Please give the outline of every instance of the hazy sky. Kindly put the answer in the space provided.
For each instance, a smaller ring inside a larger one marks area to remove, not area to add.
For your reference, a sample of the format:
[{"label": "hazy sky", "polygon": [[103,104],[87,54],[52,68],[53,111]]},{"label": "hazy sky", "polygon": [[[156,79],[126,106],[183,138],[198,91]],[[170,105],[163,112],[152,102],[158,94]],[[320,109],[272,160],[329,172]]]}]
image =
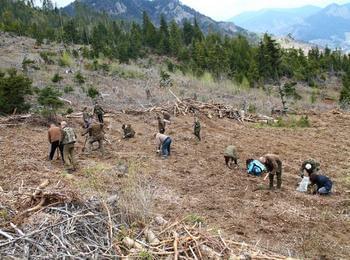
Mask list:
[{"label": "hazy sky", "polygon": [[[332,3],[344,4],[345,3],[350,3],[350,0],[179,0],[183,3],[195,9],[200,12],[217,20],[224,20],[232,17],[243,12],[248,11],[257,10],[265,8],[274,8],[293,7],[297,7],[305,5],[310,5],[325,6]],[[52,0],[60,6],[64,6],[73,1],[71,0]],[[102,1],[104,0],[97,0]]]}]

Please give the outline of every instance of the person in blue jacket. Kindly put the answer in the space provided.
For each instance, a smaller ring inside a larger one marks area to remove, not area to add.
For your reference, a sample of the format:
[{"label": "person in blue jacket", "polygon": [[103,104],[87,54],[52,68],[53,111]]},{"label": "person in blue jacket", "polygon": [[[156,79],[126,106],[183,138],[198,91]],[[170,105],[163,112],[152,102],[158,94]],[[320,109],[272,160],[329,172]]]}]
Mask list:
[{"label": "person in blue jacket", "polygon": [[315,193],[322,195],[326,195],[330,194],[332,187],[332,181],[327,177],[323,175],[312,174],[311,173],[310,178],[311,185],[315,185],[317,186],[317,190]]}]

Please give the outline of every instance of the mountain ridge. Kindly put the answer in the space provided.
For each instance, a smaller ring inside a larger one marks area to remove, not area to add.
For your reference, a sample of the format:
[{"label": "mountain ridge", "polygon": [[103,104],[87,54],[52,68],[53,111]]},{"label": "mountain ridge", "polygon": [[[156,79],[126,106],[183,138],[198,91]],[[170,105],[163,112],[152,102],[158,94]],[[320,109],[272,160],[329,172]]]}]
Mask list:
[{"label": "mountain ridge", "polygon": [[223,21],[216,21],[209,17],[182,3],[178,0],[156,0],[152,1],[144,0],[108,0],[104,1],[92,0],[76,0],[76,1],[63,8],[63,11],[70,15],[74,15],[74,8],[76,3],[83,4],[96,11],[105,12],[113,18],[130,20],[140,22],[142,21],[143,10],[147,12],[153,23],[159,26],[159,19],[162,14],[168,22],[174,20],[179,24],[181,24],[186,20],[193,22],[195,18],[204,33],[215,32],[221,33],[225,35],[233,36],[238,34],[242,34],[248,36],[253,34],[231,22]]},{"label": "mountain ridge", "polygon": [[347,52],[350,52],[350,3],[340,5],[340,4],[333,3],[323,8],[308,6],[304,6],[299,8],[283,9],[266,9],[255,12],[244,13],[229,20],[236,22],[237,26],[241,26],[251,31],[259,33],[267,32],[277,36],[282,36],[291,35],[294,39],[318,45],[324,47],[328,46],[333,49],[337,48]]}]

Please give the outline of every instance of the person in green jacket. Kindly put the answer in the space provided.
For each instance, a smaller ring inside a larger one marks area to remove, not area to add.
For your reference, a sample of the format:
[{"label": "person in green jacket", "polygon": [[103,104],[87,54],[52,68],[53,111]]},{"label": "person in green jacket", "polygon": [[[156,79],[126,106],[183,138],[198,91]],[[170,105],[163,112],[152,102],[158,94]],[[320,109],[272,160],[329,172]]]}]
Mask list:
[{"label": "person in green jacket", "polygon": [[301,177],[304,177],[304,172],[305,170],[308,174],[309,177],[312,174],[316,174],[320,169],[320,163],[313,159],[308,159],[303,162],[299,171]]},{"label": "person in green jacket", "polygon": [[225,163],[228,168],[232,169],[232,167],[233,161],[235,165],[238,166],[238,158],[237,154],[236,147],[232,145],[228,145],[230,146],[227,146],[224,152]]},{"label": "person in green jacket", "polygon": [[94,108],[94,114],[96,114],[100,123],[102,124],[104,123],[103,116],[105,112],[100,104],[97,103],[99,102],[96,102]]},{"label": "person in green jacket", "polygon": [[195,116],[194,129],[194,135],[199,139],[197,140],[201,141],[200,130],[201,132],[201,125],[198,118],[196,117]]}]

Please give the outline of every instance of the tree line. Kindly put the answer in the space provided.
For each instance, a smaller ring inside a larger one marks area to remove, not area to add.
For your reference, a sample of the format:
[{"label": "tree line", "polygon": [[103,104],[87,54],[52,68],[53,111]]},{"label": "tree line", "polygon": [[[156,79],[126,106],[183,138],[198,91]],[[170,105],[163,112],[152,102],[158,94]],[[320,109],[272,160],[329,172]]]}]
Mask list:
[{"label": "tree line", "polygon": [[270,35],[265,34],[258,43],[251,43],[243,36],[230,37],[214,33],[206,35],[202,32],[196,20],[191,21],[187,20],[180,25],[174,21],[168,22],[161,16],[157,27],[145,12],[141,23],[114,20],[105,13],[98,13],[79,3],[75,4],[75,13],[73,17],[68,16],[52,4],[51,0],[44,0],[42,7],[35,7],[31,1],[22,1],[0,0],[0,30],[16,33],[18,35],[28,36],[36,39],[39,45],[44,41],[55,41],[70,44],[81,44],[90,46],[89,52],[85,55],[93,59],[102,54],[107,57],[123,62],[146,57],[150,54],[164,55],[170,57],[176,67],[185,73],[190,72],[200,77],[205,72],[211,73],[215,79],[230,79],[239,83],[246,82],[252,87],[262,86],[267,83],[278,83],[281,78],[287,78],[295,81],[304,82],[313,87],[321,86],[329,76],[343,77],[348,84],[350,76],[346,76],[350,68],[350,56],[337,50],[313,48],[307,53],[300,49],[283,49]]}]

